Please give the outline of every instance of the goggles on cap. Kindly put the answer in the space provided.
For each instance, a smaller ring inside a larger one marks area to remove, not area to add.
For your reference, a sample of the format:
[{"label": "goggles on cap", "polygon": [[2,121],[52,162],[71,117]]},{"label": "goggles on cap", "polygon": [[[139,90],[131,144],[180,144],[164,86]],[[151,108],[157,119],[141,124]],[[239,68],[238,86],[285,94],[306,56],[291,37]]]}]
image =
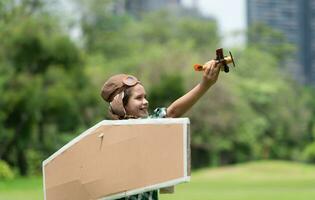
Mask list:
[{"label": "goggles on cap", "polygon": [[133,86],[137,84],[138,83],[140,83],[140,81],[138,81],[135,77],[131,76],[127,76],[127,77],[123,79],[123,83],[128,86]]}]

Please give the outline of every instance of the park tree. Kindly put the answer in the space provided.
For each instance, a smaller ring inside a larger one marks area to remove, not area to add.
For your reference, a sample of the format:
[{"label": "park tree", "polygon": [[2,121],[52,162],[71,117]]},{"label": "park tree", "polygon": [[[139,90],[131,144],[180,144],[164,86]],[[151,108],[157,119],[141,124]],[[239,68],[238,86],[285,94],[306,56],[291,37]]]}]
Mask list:
[{"label": "park tree", "polygon": [[33,167],[39,172],[41,161],[50,154],[64,144],[66,135],[90,125],[94,122],[91,112],[90,106],[95,103],[94,95],[89,92],[89,82],[83,69],[83,55],[81,51],[71,40],[67,34],[52,15],[44,11],[41,6],[34,6],[35,3],[41,5],[44,1],[22,1],[15,4],[9,1],[0,15],[9,16],[1,19],[0,40],[2,44],[0,48],[0,65],[1,71],[0,84],[2,97],[0,101],[1,109],[1,136],[0,159],[4,160],[12,166],[16,166],[21,175],[27,175]]}]

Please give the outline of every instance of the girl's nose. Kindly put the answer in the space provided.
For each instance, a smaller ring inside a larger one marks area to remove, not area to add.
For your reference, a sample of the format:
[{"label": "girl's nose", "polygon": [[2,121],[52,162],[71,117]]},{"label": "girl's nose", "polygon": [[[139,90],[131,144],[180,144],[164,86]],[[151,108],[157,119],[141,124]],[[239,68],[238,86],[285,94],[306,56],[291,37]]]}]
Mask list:
[{"label": "girl's nose", "polygon": [[144,105],[148,105],[149,102],[148,102],[146,98],[144,98],[143,103]]}]

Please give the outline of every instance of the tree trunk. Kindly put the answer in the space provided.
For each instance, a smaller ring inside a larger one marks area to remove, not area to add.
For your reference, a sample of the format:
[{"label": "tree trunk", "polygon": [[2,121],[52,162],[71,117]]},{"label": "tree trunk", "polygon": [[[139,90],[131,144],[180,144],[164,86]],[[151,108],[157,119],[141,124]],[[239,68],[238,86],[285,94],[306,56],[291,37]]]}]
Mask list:
[{"label": "tree trunk", "polygon": [[25,176],[27,175],[28,169],[28,165],[26,155],[25,149],[22,148],[21,150],[19,147],[17,154],[17,159],[18,167],[20,174],[20,175]]}]

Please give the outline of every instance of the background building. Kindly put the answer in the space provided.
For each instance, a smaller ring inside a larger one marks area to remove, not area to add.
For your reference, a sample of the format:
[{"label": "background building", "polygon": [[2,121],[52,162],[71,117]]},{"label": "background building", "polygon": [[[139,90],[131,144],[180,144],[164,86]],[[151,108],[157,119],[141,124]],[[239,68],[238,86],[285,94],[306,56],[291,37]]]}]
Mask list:
[{"label": "background building", "polygon": [[115,7],[115,11],[119,13],[127,12],[135,16],[137,16],[143,12],[147,12],[154,11],[167,8],[168,9],[178,9],[182,7],[181,1],[179,0],[117,0],[114,5]]},{"label": "background building", "polygon": [[308,84],[315,85],[315,13],[315,0],[276,0],[278,1],[270,0],[247,0],[247,22],[248,26],[256,22],[262,22],[277,30],[279,30],[284,33],[288,40],[296,46],[297,52],[289,63],[289,69],[297,80]]},{"label": "background building", "polygon": [[191,0],[191,5],[187,7],[186,5],[185,7],[183,0],[115,0],[114,3],[111,8],[112,11],[117,14],[121,14],[128,13],[136,17],[141,17],[141,14],[146,13],[153,12],[151,11],[167,10],[178,16],[189,16],[199,18],[199,19],[215,21],[214,17],[212,16],[206,16],[201,13],[198,7],[198,0]]}]

